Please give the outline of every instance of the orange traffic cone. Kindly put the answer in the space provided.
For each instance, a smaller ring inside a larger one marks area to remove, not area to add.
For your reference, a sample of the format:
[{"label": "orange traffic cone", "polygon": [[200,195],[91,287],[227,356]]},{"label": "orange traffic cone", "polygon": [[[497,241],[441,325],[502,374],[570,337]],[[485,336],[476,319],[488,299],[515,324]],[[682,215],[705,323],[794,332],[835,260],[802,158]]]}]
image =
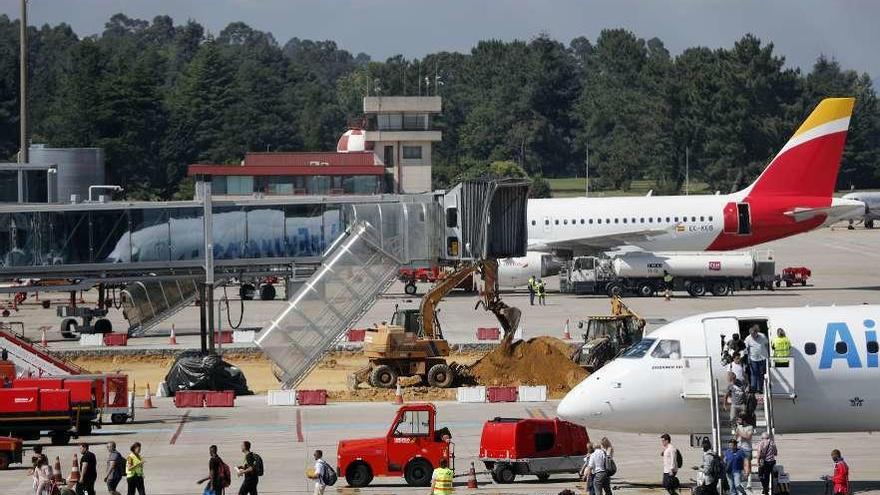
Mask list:
[{"label": "orange traffic cone", "polygon": [[395,396],[395,404],[399,405],[404,403],[402,389],[399,379],[398,379],[396,387]]},{"label": "orange traffic cone", "polygon": [[467,488],[470,489],[477,489],[478,487],[475,470],[474,464],[472,461],[471,464],[468,475]]},{"label": "orange traffic cone", "polygon": [[155,408],[155,407],[152,402],[150,386],[148,382],[146,389],[147,387],[146,393],[144,398],[143,407],[145,409],[150,409]]},{"label": "orange traffic cone", "polygon": [[566,340],[570,340],[571,338],[569,323],[569,319],[567,318],[565,322],[563,335],[563,339]]},{"label": "orange traffic cone", "polygon": [[71,483],[80,482],[80,474],[78,464],[78,455],[74,454],[72,466],[70,473],[69,472],[68,482]]},{"label": "orange traffic cone", "polygon": [[41,345],[44,347],[48,346],[46,331],[46,327],[41,327]]},{"label": "orange traffic cone", "polygon": [[57,483],[63,484],[64,480],[62,475],[62,471],[60,457],[56,456],[56,459],[53,468],[54,471],[53,476],[53,480]]},{"label": "orange traffic cone", "polygon": [[177,343],[174,324],[171,324],[171,329],[169,341],[169,345],[177,345]]}]

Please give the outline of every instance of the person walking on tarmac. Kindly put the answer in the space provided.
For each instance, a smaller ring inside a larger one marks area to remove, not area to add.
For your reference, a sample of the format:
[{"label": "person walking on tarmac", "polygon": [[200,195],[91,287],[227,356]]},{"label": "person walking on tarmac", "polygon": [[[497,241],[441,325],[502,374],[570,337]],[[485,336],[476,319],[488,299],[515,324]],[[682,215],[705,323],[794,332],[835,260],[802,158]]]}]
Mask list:
[{"label": "person walking on tarmac", "polygon": [[665,299],[670,301],[672,293],[674,277],[669,273],[665,269],[663,272],[663,279],[665,291]]},{"label": "person walking on tarmac", "polygon": [[536,290],[538,298],[539,304],[541,306],[546,306],[545,302],[546,290],[544,281],[542,279],[538,279],[536,283]]},{"label": "person walking on tarmac", "polygon": [[534,276],[530,276],[528,280],[528,288],[530,304],[532,306],[534,306],[536,291],[536,281]]},{"label": "person walking on tarmac", "polygon": [[775,367],[788,367],[791,354],[791,342],[782,328],[777,328],[777,337],[774,337],[771,343],[772,355],[773,363]]},{"label": "person walking on tarmac", "polygon": [[712,450],[711,442],[708,438],[704,438],[701,445],[703,452],[702,463],[699,469],[701,474],[701,480],[698,489],[693,492],[702,495],[719,495],[718,488],[719,474],[723,474],[723,462]]},{"label": "person walking on tarmac", "polygon": [[88,443],[80,443],[80,464],[79,468],[81,475],[81,480],[77,487],[77,491],[78,495],[96,495],[94,486],[97,479],[97,475],[96,458],[94,453],[90,452]]},{"label": "person walking on tarmac", "polygon": [[763,495],[770,495],[770,489],[771,474],[773,473],[776,463],[776,457],[778,453],[777,447],[769,432],[764,432],[758,448],[758,467],[759,477],[761,482]]},{"label": "person walking on tarmac", "polygon": [[127,484],[127,495],[133,495],[137,492],[138,495],[146,495],[144,480],[144,461],[141,455],[141,446],[140,442],[135,442],[130,448],[130,453],[127,458],[125,471]]},{"label": "person walking on tarmac", "polygon": [[217,446],[212,444],[209,448],[209,475],[197,481],[197,485],[209,481],[203,495],[224,495],[225,486],[223,468],[224,463],[218,454]]},{"label": "person walking on tarmac", "polygon": [[125,473],[125,460],[121,454],[116,450],[116,443],[111,441],[107,443],[108,456],[107,461],[107,466],[104,481],[106,483],[107,489],[110,495],[122,495],[116,490]]},{"label": "person walking on tarmac", "polygon": [[[239,495],[258,495],[257,488],[259,477],[262,473],[258,465],[258,461],[261,465],[262,461],[251,451],[251,443],[243,440],[241,450],[244,455],[243,465],[237,467],[237,473],[238,477],[244,477],[239,490]],[[316,456],[322,451],[316,451]],[[320,493],[324,493],[322,488]],[[318,493],[317,487],[315,493]]]},{"label": "person walking on tarmac", "polygon": [[680,486],[680,482],[677,476],[678,470],[681,466],[681,455],[677,448],[671,442],[671,438],[668,433],[664,433],[661,437],[661,444],[663,448],[661,452],[661,456],[663,460],[663,476],[662,485],[670,495],[677,495],[677,491]]},{"label": "person walking on tarmac", "polygon": [[442,457],[439,461],[439,466],[433,470],[431,480],[431,495],[451,495],[453,491],[453,482],[454,472],[448,468],[448,460]]}]

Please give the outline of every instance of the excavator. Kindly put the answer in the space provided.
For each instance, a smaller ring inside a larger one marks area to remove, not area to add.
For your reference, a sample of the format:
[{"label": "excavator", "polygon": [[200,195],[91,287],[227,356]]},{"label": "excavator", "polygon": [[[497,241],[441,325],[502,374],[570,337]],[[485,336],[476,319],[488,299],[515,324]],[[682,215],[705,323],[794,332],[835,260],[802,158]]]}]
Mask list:
[{"label": "excavator", "polygon": [[577,323],[578,329],[586,329],[582,335],[583,345],[574,352],[572,358],[575,363],[592,373],[642,339],[646,320],[628,308],[617,294],[611,297],[611,315],[592,315]]},{"label": "excavator", "polygon": [[466,278],[476,273],[480,273],[484,286],[475,309],[482,307],[496,316],[503,330],[503,341],[509,344],[519,323],[521,311],[504,303],[498,293],[497,275],[498,269],[497,260],[484,260],[460,265],[450,274],[437,282],[422,298],[419,308],[401,310],[396,308],[390,322],[384,322],[367,330],[364,341],[364,352],[369,360],[369,365],[353,373],[348,380],[349,388],[354,389],[361,383],[366,382],[376,388],[394,388],[400,377],[419,377],[432,387],[445,388],[451,387],[464,369],[459,365],[447,361],[450,351],[450,345],[444,338],[437,317],[437,305]]}]

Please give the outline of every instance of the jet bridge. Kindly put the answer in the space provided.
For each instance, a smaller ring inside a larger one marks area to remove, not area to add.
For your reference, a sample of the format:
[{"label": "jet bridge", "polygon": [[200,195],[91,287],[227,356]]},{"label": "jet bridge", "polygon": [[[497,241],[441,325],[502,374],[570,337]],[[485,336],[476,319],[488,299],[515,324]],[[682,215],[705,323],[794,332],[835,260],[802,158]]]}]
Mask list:
[{"label": "jet bridge", "polygon": [[258,336],[256,342],[280,369],[280,380],[285,388],[293,388],[315,367],[323,355],[372,305],[381,293],[394,281],[401,266],[415,261],[450,264],[525,255],[527,246],[526,223],[526,206],[530,182],[526,180],[497,180],[483,179],[462,183],[446,193],[389,204],[370,205],[366,204],[348,205],[343,212],[348,229],[325,253],[320,268],[291,298],[287,305]]}]

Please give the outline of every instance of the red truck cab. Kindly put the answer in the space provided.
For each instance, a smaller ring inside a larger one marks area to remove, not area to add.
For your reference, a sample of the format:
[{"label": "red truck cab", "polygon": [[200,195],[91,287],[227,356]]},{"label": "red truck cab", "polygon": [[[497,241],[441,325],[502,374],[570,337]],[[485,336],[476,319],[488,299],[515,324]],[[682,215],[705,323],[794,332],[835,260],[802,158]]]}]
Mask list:
[{"label": "red truck cab", "polygon": [[482,431],[480,445],[480,459],[491,473],[492,479],[498,483],[512,483],[518,475],[535,475],[542,481],[548,479],[551,474],[578,473],[582,466],[589,437],[584,427],[557,418],[545,419],[496,418],[485,423]]},{"label": "red truck cab", "polygon": [[440,459],[447,459],[453,468],[454,446],[448,429],[436,427],[436,407],[432,404],[408,404],[399,409],[385,437],[339,441],[337,451],[338,471],[345,476],[347,483],[353,487],[362,487],[368,485],[376,476],[403,477],[409,486],[429,486],[433,470],[439,465]]}]

